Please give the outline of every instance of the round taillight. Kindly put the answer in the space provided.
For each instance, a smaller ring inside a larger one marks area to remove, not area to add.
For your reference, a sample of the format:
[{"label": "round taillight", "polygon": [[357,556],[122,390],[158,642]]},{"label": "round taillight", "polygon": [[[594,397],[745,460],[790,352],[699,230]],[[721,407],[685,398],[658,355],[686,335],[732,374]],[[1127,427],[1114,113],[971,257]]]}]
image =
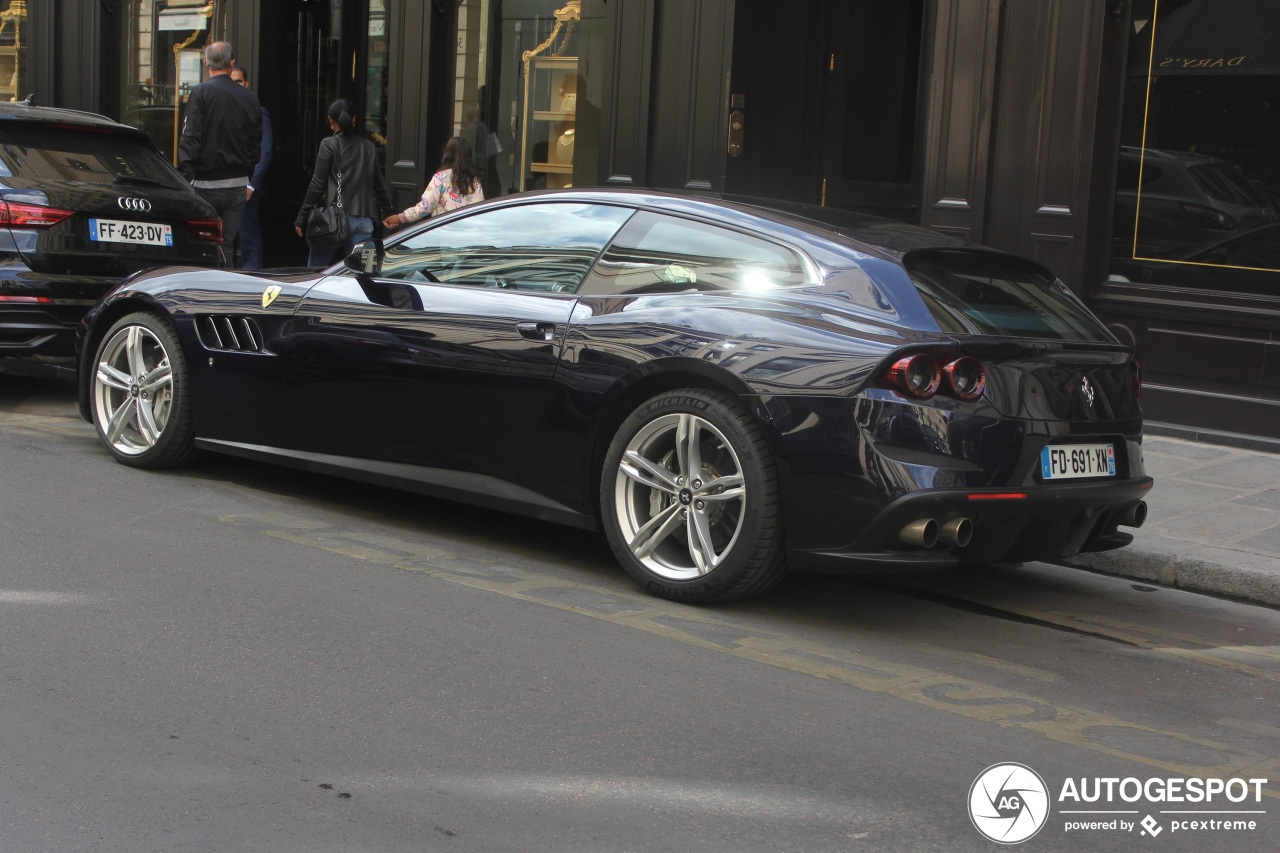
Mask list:
[{"label": "round taillight", "polygon": [[939,388],[941,381],[941,369],[933,358],[924,354],[918,354],[900,359],[891,366],[887,372],[887,378],[891,387],[917,399],[925,399],[931,397]]},{"label": "round taillight", "polygon": [[952,394],[962,400],[974,400],[981,396],[985,387],[985,371],[981,363],[975,358],[964,356],[947,364],[943,370],[946,376]]}]

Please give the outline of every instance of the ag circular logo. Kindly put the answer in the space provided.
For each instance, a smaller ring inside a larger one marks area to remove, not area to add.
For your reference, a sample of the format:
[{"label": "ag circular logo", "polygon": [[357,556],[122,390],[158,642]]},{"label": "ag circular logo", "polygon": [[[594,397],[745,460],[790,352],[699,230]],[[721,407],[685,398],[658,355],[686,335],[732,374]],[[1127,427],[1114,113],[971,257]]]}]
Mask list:
[{"label": "ag circular logo", "polygon": [[1020,843],[1033,837],[1044,825],[1049,815],[1050,798],[1044,780],[1031,768],[1017,763],[1000,763],[987,768],[974,781],[969,792],[968,809],[975,828],[988,839],[997,843],[1010,845]]}]

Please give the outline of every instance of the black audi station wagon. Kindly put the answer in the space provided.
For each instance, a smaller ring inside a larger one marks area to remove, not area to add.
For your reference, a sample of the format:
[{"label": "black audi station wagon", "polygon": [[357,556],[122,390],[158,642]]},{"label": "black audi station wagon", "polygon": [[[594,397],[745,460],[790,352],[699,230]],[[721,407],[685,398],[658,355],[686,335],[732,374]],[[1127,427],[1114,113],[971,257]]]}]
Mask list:
[{"label": "black audi station wagon", "polygon": [[175,467],[206,450],[335,474],[604,532],[620,564],[649,592],[683,601],[711,601],[761,593],[791,570],[854,573],[920,571],[997,562],[1049,560],[1126,545],[1145,514],[1138,369],[1133,357],[1063,284],[1039,264],[909,225],[849,214],[643,191],[569,190],[515,195],[460,209],[364,246],[330,270],[255,273],[170,267],[135,276],[113,291],[87,319],[80,344],[80,410],[119,462],[140,467]]},{"label": "black audi station wagon", "polygon": [[92,114],[19,103],[0,103],[0,356],[72,355],[77,324],[89,308],[126,275],[151,266],[177,263],[211,266],[223,264],[222,227],[216,213],[160,154],[143,131]]}]

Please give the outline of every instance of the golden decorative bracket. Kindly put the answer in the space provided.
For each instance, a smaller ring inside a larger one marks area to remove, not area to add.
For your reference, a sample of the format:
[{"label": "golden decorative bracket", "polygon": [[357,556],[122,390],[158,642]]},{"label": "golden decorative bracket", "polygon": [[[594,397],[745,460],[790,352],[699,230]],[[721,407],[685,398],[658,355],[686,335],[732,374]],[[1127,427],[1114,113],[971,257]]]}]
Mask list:
[{"label": "golden decorative bracket", "polygon": [[549,37],[542,43],[535,48],[522,52],[522,59],[526,66],[531,58],[542,53],[553,44],[566,24],[569,26],[560,47],[552,52],[550,56],[561,56],[567,48],[569,39],[577,22],[581,20],[581,0],[568,0],[565,6],[557,10],[553,13],[556,23]]}]

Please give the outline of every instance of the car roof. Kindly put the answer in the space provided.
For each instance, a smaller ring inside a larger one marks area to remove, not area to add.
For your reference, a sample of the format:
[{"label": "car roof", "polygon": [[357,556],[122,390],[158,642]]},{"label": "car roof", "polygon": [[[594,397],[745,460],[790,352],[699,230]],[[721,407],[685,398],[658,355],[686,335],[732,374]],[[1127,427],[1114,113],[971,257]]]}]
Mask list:
[{"label": "car roof", "polygon": [[120,123],[100,114],[60,108],[32,105],[22,103],[0,102],[0,122],[15,121],[63,126],[76,125],[99,130],[110,130],[137,136],[147,136],[141,130]]},{"label": "car roof", "polygon": [[707,192],[662,191],[636,188],[580,188],[574,189],[530,191],[523,195],[602,203],[621,202],[660,211],[693,215],[731,225],[750,227],[770,226],[789,231],[795,236],[810,240],[817,238],[863,253],[888,256],[896,260],[909,251],[922,248],[965,246],[964,241],[923,227],[860,212],[787,201]]}]

